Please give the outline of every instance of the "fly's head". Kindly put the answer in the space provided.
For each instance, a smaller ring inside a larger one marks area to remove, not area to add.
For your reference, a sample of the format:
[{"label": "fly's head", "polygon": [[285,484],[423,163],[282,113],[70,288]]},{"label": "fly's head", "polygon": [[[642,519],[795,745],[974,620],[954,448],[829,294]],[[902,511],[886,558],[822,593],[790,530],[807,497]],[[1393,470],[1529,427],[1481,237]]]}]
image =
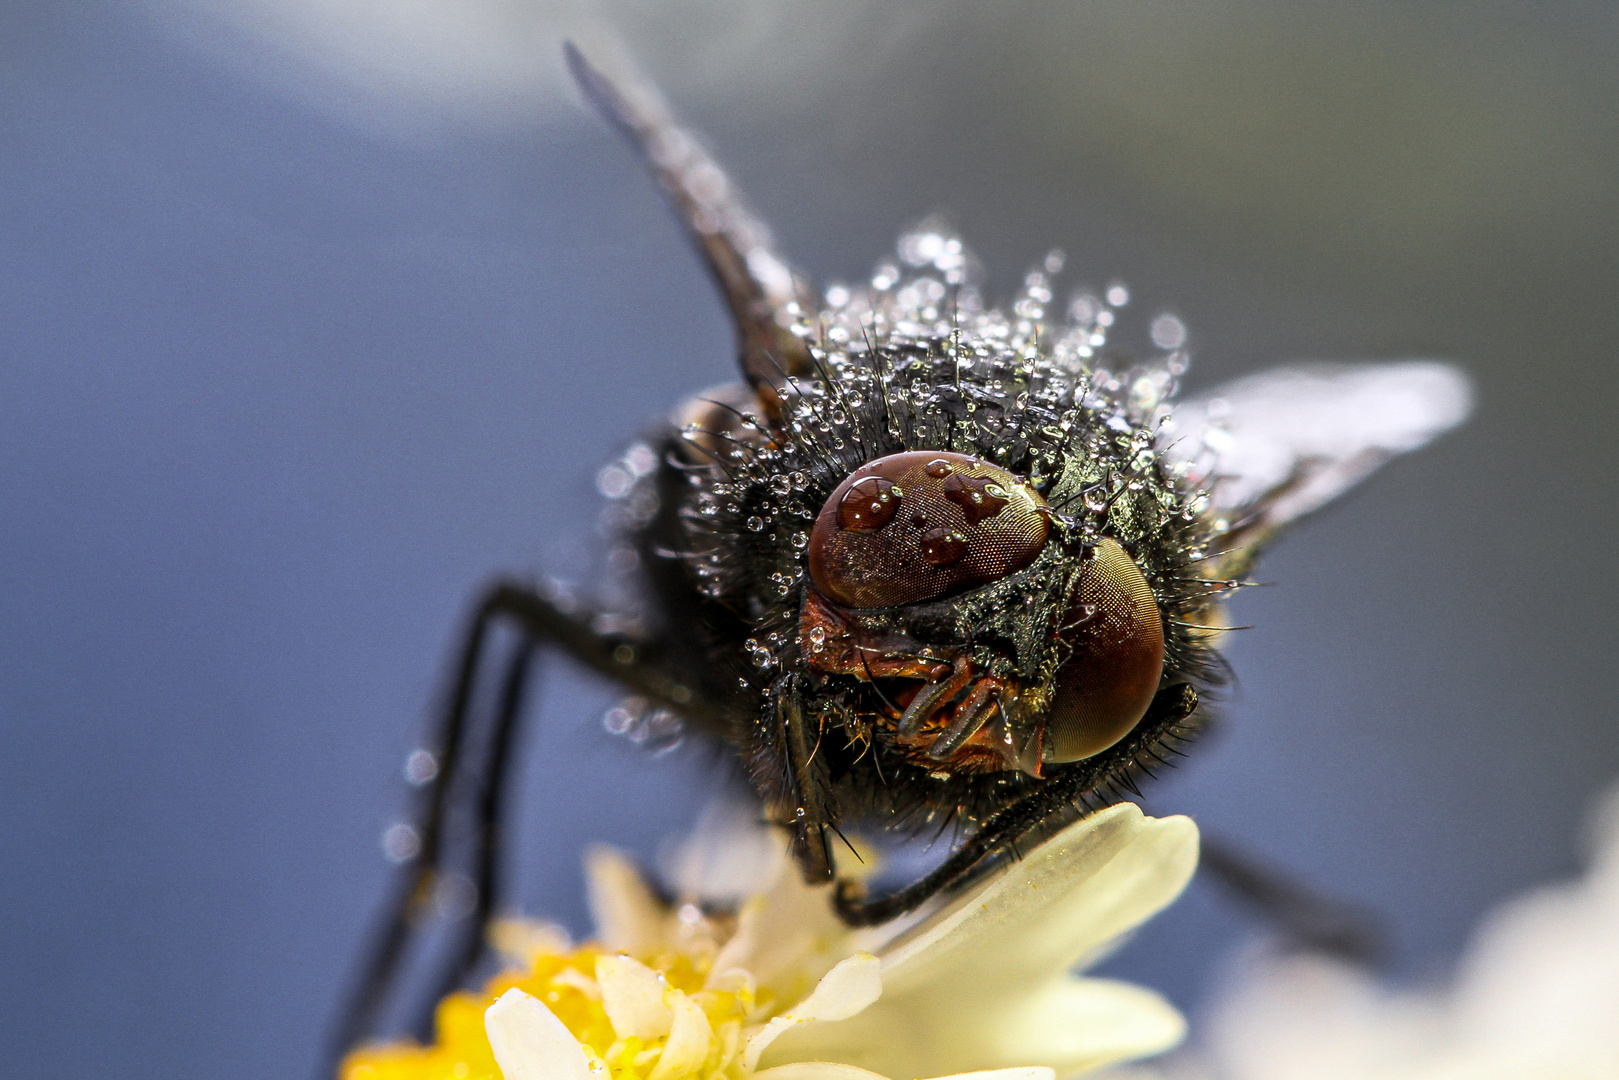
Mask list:
[{"label": "fly's head", "polygon": [[795,324],[814,362],[811,374],[784,380],[777,419],[721,402],[686,437],[707,466],[693,471],[690,561],[703,591],[734,609],[751,629],[742,684],[759,695],[758,746],[783,745],[783,717],[806,725],[832,784],[860,789],[865,767],[882,783],[959,781],[950,798],[959,801],[962,785],[1018,789],[1058,766],[1105,751],[1136,725],[1165,681],[1202,677],[1209,655],[1197,623],[1210,602],[1196,570],[1210,543],[1192,488],[1158,450],[1158,427],[1185,356],[1176,352],[1143,364],[1099,362],[1113,307],[1083,296],[1060,328],[1043,318],[1051,294],[1045,270],[1032,273],[1010,312],[981,306],[958,239],[928,225],[901,240],[901,262],[880,266],[869,288],[828,290],[830,306]]}]

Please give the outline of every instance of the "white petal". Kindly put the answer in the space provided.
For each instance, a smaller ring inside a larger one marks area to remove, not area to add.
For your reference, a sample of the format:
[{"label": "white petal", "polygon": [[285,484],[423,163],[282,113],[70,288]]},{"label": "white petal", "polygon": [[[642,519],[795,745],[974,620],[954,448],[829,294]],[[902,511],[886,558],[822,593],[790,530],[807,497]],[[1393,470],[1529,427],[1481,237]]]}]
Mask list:
[{"label": "white petal", "polygon": [[1162,1053],[1182,1042],[1187,1026],[1179,1011],[1153,991],[1121,982],[1096,979],[1070,979],[1049,986],[1042,992],[1001,1014],[983,1035],[998,1049],[997,1057],[1004,1061],[1038,1061],[1052,1066],[1065,1073]]},{"label": "white petal", "polygon": [[554,955],[568,952],[571,948],[571,940],[567,932],[559,926],[517,918],[504,918],[493,920],[487,933],[492,947],[503,956],[518,964],[531,964],[536,956],[549,954]]},{"label": "white petal", "polygon": [[909,931],[884,958],[882,1000],[848,1022],[801,1026],[786,1034],[769,1052],[771,1062],[813,1059],[845,1061],[883,1074],[912,1076],[1024,1065],[1047,1065],[1065,1073],[1081,1065],[1158,1051],[1179,1038],[1184,1024],[1172,1007],[1149,992],[1105,983],[1073,980],[1067,973],[1074,963],[1153,914],[1181,891],[1196,865],[1196,827],[1185,818],[1148,819],[1133,805],[1120,805],[1069,827],[977,892]]},{"label": "white petal", "polygon": [[923,923],[884,953],[883,977],[887,995],[928,993],[946,985],[974,985],[976,994],[1008,992],[1063,973],[1113,939],[1150,918],[1182,892],[1197,865],[1197,828],[1187,817],[1147,818],[1134,804],[1124,803],[1106,809],[1066,828],[978,890]]},{"label": "white petal", "polygon": [[883,991],[879,960],[869,953],[857,953],[838,964],[823,977],[808,997],[788,1011],[770,1020],[764,1028],[749,1039],[744,1056],[744,1066],[750,1070],[756,1068],[760,1054],[786,1030],[813,1021],[841,1021],[857,1015],[877,1001]]},{"label": "white petal", "polygon": [[758,802],[728,787],[709,801],[689,835],[660,845],[657,863],[660,879],[677,897],[734,906],[771,888],[785,867],[786,851],[781,831],[763,822]]},{"label": "white petal", "polygon": [[[813,1061],[786,1064],[756,1073],[753,1080],[888,1080],[880,1074],[851,1065],[833,1062]],[[1055,1070],[1042,1066],[1025,1066],[954,1074],[933,1080],[1055,1080]]]},{"label": "white petal", "polygon": [[611,950],[645,954],[653,952],[662,945],[667,910],[647,886],[635,864],[621,853],[609,847],[597,845],[587,850],[585,860],[587,893],[593,921],[600,938]]},{"label": "white petal", "polygon": [[759,938],[759,924],[766,901],[763,896],[755,896],[745,902],[738,913],[736,928],[715,957],[709,974],[705,982],[705,988],[716,988],[716,980],[731,979],[731,973],[737,971],[748,972],[751,980],[752,976],[749,960],[755,952]]},{"label": "white petal", "polygon": [[805,1026],[786,1033],[771,1050],[772,1057],[847,1061],[878,1072],[897,1076],[1046,1065],[1065,1075],[1083,1069],[1163,1052],[1183,1039],[1186,1024],[1174,1007],[1149,990],[1110,980],[1065,978],[1029,988],[1029,993],[976,996],[971,985],[956,988],[971,1008],[916,1001],[891,1001],[888,995],[862,1014],[846,1022]]},{"label": "white petal", "polygon": [[669,1033],[675,1018],[674,1012],[665,1001],[667,983],[656,971],[628,956],[602,956],[597,958],[595,969],[596,979],[601,991],[603,1008],[619,1038],[634,1037],[652,1039]]},{"label": "white petal", "polygon": [[542,1002],[514,987],[507,991],[485,1011],[485,1027],[495,1057],[506,1080],[591,1080],[589,1060],[584,1049],[561,1022]]},{"label": "white petal", "polygon": [[814,1061],[810,1062],[796,1062],[774,1067],[754,1074],[754,1080],[888,1080],[879,1074],[850,1065],[832,1062]]},{"label": "white petal", "polygon": [[715,962],[715,971],[731,967],[743,968],[781,1000],[791,1000],[807,992],[821,976],[850,954],[852,933],[837,917],[831,903],[832,885],[808,886],[796,872],[781,873],[771,891],[744,906],[737,935],[727,944]]},{"label": "white petal", "polygon": [[882,992],[881,965],[876,957],[868,953],[858,953],[841,962],[822,978],[811,995],[788,1011],[782,1018],[800,1022],[815,1020],[834,1021],[846,1019],[858,1014],[876,1001]]},{"label": "white petal", "polygon": [[707,1058],[712,1038],[712,1028],[704,1011],[685,994],[677,990],[669,990],[667,996],[673,1015],[672,1028],[662,1054],[647,1080],[667,1080],[696,1072]]}]

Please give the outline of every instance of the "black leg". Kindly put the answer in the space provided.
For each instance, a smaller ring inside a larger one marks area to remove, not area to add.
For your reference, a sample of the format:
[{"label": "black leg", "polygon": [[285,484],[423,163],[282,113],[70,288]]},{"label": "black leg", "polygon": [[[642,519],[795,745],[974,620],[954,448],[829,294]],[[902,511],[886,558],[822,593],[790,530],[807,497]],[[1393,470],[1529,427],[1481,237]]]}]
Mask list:
[{"label": "black leg", "polygon": [[990,817],[968,840],[940,865],[918,881],[888,896],[872,899],[864,897],[857,883],[839,881],[835,902],[840,917],[851,926],[872,926],[912,910],[940,893],[961,886],[989,865],[989,858],[1009,848],[1031,831],[1059,822],[1086,808],[1087,796],[1107,799],[1113,785],[1126,785],[1139,761],[1194,713],[1198,697],[1191,686],[1180,684],[1159,691],[1138,727],[1108,751],[1057,769],[1046,781],[1022,799]]},{"label": "black leg", "polygon": [[789,831],[790,851],[805,881],[810,884],[821,884],[832,880],[834,869],[826,832],[836,825],[829,812],[814,759],[819,733],[810,731],[803,707],[801,691],[795,678],[780,693],[775,734],[777,758],[782,762],[788,782],[786,806],[777,809]]},{"label": "black leg", "polygon": [[475,792],[476,804],[466,876],[473,888],[473,909],[469,917],[462,917],[453,928],[458,939],[451,948],[441,977],[409,1026],[421,1038],[428,1037],[435,1003],[465,982],[473,973],[484,952],[485,932],[500,892],[500,829],[503,807],[513,767],[511,749],[534,651],[533,642],[525,636],[516,646],[506,665],[493,726],[479,769],[470,770],[469,780],[482,778],[481,791]]},{"label": "black leg", "polygon": [[[434,991],[411,1018],[416,1031],[429,1025],[434,1002],[469,976],[483,955],[485,925],[497,901],[500,886],[499,829],[511,766],[511,753],[535,646],[552,645],[653,702],[692,717],[714,712],[687,682],[656,667],[642,642],[596,633],[587,613],[575,614],[526,584],[500,581],[486,592],[469,622],[434,745],[437,772],[424,794],[418,813],[419,854],[404,866],[365,952],[354,987],[334,1027],[322,1078],[330,1080],[347,1050],[376,1034],[385,1012],[400,994],[407,964],[412,960],[446,886],[453,883],[456,863],[464,867],[463,883],[473,896],[472,910],[455,925],[424,982]],[[506,660],[493,708],[480,708],[479,675],[487,667],[495,628],[508,621],[519,637]],[[455,845],[451,826],[459,824],[462,843]]]},{"label": "black leg", "polygon": [[1258,911],[1291,945],[1335,956],[1363,966],[1375,966],[1386,953],[1387,935],[1379,919],[1367,910],[1318,894],[1280,871],[1218,841],[1203,838],[1199,871],[1207,873]]}]

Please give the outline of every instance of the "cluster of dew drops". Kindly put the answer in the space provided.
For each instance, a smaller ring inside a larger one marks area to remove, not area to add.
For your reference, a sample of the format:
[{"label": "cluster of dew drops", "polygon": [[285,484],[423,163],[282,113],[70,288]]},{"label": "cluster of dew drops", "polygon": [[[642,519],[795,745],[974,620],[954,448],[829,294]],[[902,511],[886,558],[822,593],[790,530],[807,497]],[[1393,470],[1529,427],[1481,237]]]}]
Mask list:
[{"label": "cluster of dew drops", "polygon": [[[1070,409],[1058,427],[1069,436],[1080,408],[1102,421],[1126,465],[1126,472],[1085,495],[1086,533],[1094,533],[1121,489],[1143,486],[1128,476],[1156,463],[1157,435],[1188,365],[1185,325],[1167,312],[1153,318],[1148,333],[1159,354],[1112,370],[1102,353],[1130,295],[1126,285],[1113,281],[1098,293],[1084,288],[1071,293],[1060,325],[1047,323],[1054,300],[1053,279],[1064,269],[1064,253],[1055,249],[1025,275],[1020,292],[1006,309],[983,306],[978,262],[957,236],[932,219],[901,236],[895,257],[878,262],[867,284],[828,286],[824,310],[811,314],[794,303],[780,315],[790,330],[810,343],[811,356],[832,378],[795,382],[785,398],[790,439],[777,446],[752,415],[738,419],[738,440],[717,452],[716,468],[689,472],[696,516],[718,537],[732,528],[758,537],[773,529],[784,536],[786,555],[764,578],[776,601],[788,599],[802,580],[815,507],[810,454],[841,455],[858,436],[850,414],[882,393],[894,407],[884,410],[890,438],[903,439],[895,414],[907,407],[919,427],[938,415],[933,382],[923,376],[921,354],[940,352],[999,395],[1004,373],[1025,388],[1010,405],[1027,408],[1032,393],[1049,406]],[[621,535],[649,519],[657,507],[645,478],[655,463],[642,443],[598,474],[598,490],[620,506],[613,518]],[[678,718],[659,716],[633,700],[610,709],[603,722],[614,732],[660,749],[678,741]],[[700,591],[713,598],[725,595],[739,573],[728,546],[717,543],[688,555]],[[777,666],[783,636],[778,630],[748,639],[745,646],[755,667],[766,674]],[[1178,509],[1189,520],[1206,506],[1207,495],[1199,492]],[[1056,465],[1049,447],[1036,456],[1035,470]],[[1170,467],[1183,478],[1197,469],[1182,459]],[[682,434],[695,442],[708,433],[692,428]],[[741,518],[745,490],[751,512]]]}]

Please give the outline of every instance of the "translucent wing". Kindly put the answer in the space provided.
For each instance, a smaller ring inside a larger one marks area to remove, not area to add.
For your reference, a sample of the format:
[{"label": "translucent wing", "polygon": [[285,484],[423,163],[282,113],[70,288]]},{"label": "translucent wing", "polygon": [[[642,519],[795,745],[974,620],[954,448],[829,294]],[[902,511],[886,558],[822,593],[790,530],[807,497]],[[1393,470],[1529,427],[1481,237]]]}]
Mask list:
[{"label": "translucent wing", "polygon": [[730,309],[737,330],[742,373],[755,390],[768,413],[775,414],[786,376],[810,376],[814,367],[803,335],[820,303],[807,283],[776,254],[767,227],[745,207],[739,193],[693,135],[676,125],[658,94],[647,85],[616,84],[589,62],[571,42],[564,45],[567,64],[582,93],[601,114],[631,140],[690,231]]},{"label": "translucent wing", "polygon": [[[1210,492],[1205,516],[1225,523],[1232,548],[1258,549],[1273,533],[1337,498],[1395,455],[1415,450],[1462,421],[1472,408],[1470,380],[1454,367],[1429,360],[1385,364],[1316,364],[1285,367],[1239,380],[1176,406],[1163,428],[1159,443],[1172,458],[1184,463],[1194,484]],[[1240,573],[1241,567],[1223,566],[1222,571]]]}]

